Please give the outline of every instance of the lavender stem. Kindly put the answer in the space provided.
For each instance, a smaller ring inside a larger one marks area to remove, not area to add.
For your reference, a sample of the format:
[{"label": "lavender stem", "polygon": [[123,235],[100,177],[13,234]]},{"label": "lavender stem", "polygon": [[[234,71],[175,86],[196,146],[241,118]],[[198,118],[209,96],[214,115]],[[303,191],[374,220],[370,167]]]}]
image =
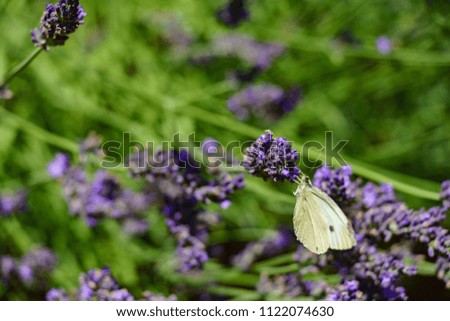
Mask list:
[{"label": "lavender stem", "polygon": [[44,48],[40,47],[34,50],[31,54],[18,65],[0,82],[0,88],[4,87],[9,81],[13,78],[21,71],[27,67],[39,54],[43,49]]}]

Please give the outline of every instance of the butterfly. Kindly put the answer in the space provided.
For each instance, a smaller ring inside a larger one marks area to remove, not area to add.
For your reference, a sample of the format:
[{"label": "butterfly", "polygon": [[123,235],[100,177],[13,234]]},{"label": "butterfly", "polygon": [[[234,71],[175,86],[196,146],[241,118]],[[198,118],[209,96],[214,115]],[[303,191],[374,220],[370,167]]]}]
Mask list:
[{"label": "butterfly", "polygon": [[337,204],[324,192],[318,188],[312,185],[308,177],[304,176],[300,179],[298,188],[294,193],[297,199],[296,204],[294,209],[293,222],[295,234],[297,238],[306,248],[315,253],[320,254],[325,253],[328,249],[341,250],[346,250],[356,246],[355,234],[351,223]]}]

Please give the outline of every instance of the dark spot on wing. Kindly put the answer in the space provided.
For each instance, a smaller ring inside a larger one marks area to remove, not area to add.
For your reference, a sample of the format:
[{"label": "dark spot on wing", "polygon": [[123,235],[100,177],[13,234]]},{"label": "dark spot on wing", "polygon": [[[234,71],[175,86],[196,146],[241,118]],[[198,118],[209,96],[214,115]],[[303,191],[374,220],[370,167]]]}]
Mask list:
[{"label": "dark spot on wing", "polygon": [[331,232],[334,232],[335,231],[334,227],[330,225],[329,228]]}]

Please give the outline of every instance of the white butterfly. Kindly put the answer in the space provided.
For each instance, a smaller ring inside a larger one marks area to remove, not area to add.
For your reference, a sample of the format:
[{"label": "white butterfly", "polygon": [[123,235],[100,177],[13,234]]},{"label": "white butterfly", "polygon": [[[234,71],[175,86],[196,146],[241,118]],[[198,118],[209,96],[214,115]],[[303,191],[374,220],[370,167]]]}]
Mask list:
[{"label": "white butterfly", "polygon": [[303,176],[297,189],[294,194],[297,199],[294,211],[293,222],[295,233],[298,240],[307,248],[311,251],[318,254],[324,253],[329,249],[344,250],[349,249],[356,245],[355,235],[351,223],[340,208],[328,195],[318,188],[311,185],[308,177]]}]

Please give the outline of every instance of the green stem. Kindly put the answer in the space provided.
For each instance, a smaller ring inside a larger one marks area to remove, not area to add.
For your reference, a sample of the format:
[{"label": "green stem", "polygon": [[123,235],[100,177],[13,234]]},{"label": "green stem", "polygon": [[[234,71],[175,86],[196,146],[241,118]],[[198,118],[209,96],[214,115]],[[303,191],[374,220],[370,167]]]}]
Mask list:
[{"label": "green stem", "polygon": [[254,266],[255,270],[260,269],[266,267],[271,267],[276,266],[282,264],[290,263],[294,262],[293,256],[295,255],[295,252],[291,252],[274,257],[255,263]]},{"label": "green stem", "polygon": [[208,292],[214,294],[227,296],[234,297],[246,297],[244,298],[250,297],[256,300],[258,300],[259,299],[261,295],[253,290],[240,288],[239,287],[225,286],[215,286],[207,289]]},{"label": "green stem", "polygon": [[22,226],[16,217],[12,217],[5,220],[1,227],[1,233],[5,235],[6,234],[10,241],[10,244],[13,244],[23,253],[27,252],[30,248],[34,242],[30,238],[28,233],[24,230]]},{"label": "green stem", "polygon": [[276,266],[268,267],[270,266],[255,268],[255,271],[269,275],[277,275],[298,272],[300,268],[299,264],[295,263],[292,263],[292,264],[280,266]]},{"label": "green stem", "polygon": [[4,87],[9,81],[13,78],[21,71],[27,67],[39,54],[43,49],[41,48],[43,47],[40,47],[36,49],[26,58],[9,73],[0,83],[0,88]]},{"label": "green stem", "polygon": [[9,123],[14,126],[16,126],[28,134],[52,145],[67,151],[74,153],[78,152],[78,145],[70,140],[47,131],[34,124],[23,118],[12,113],[1,107],[0,108],[0,118],[4,121]]}]

